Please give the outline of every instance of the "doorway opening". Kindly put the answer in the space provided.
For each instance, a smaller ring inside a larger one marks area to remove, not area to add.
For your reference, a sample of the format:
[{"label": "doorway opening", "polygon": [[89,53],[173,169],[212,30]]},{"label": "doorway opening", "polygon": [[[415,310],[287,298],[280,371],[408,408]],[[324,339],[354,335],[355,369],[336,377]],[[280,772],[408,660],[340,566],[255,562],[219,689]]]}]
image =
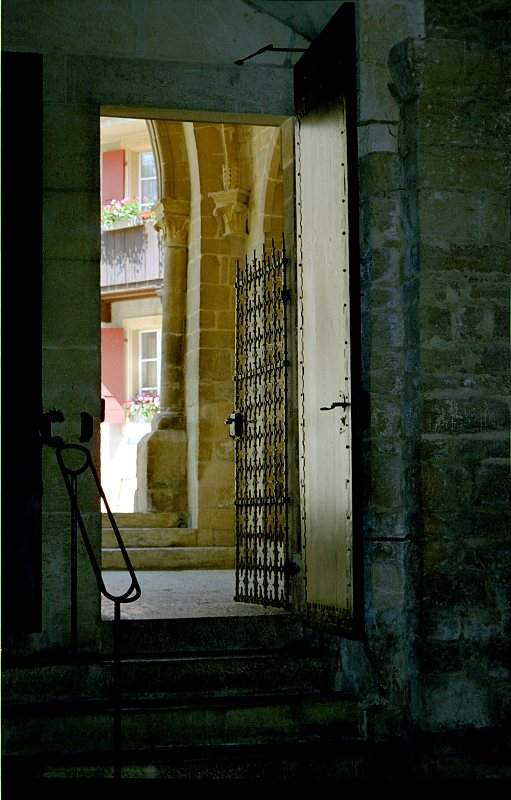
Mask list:
[{"label": "doorway opening", "polygon": [[[102,385],[106,416],[102,426],[102,481],[142,587],[142,600],[122,611],[126,618],[171,618],[177,616],[239,616],[282,612],[282,608],[235,602],[236,523],[235,518],[235,444],[225,423],[235,409],[236,265],[272,249],[272,240],[279,248],[284,231],[290,253],[294,250],[294,175],[292,119],[282,126],[105,117],[101,120],[102,198]],[[106,523],[102,548],[103,568],[111,588],[121,589],[128,580]],[[109,618],[110,610],[106,603],[102,616]],[[259,414],[264,415],[265,401],[263,397]]]}]

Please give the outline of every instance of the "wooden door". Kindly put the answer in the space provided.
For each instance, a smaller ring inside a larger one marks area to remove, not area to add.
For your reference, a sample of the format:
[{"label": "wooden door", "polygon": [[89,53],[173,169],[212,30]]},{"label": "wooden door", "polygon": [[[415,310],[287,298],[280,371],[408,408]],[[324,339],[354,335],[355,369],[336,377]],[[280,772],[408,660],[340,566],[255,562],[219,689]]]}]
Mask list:
[{"label": "wooden door", "polygon": [[354,330],[358,325],[358,304],[356,243],[358,232],[350,229],[354,224],[352,188],[356,182],[356,162],[350,137],[354,132],[354,17],[352,4],[344,5],[296,66],[295,87],[297,115],[296,164],[299,305],[298,310],[299,393],[301,400],[299,413],[301,513],[306,612],[309,622],[348,631],[354,629],[355,605],[353,546],[353,480],[353,371],[358,372],[358,348],[353,349]]}]

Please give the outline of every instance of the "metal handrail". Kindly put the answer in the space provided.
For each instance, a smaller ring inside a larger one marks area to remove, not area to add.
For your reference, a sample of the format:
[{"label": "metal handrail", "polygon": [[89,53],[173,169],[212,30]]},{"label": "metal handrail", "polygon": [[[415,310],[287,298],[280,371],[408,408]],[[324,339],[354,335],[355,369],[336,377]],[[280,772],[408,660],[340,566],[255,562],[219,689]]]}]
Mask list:
[{"label": "metal handrail", "polygon": [[[91,565],[95,575],[98,587],[103,595],[115,603],[128,603],[135,602],[141,595],[141,590],[136,575],[113,514],[110,508],[95,467],[88,449],[81,444],[63,444],[55,445],[57,459],[76,518]],[[122,595],[114,595],[108,591],[104,582],[99,564],[91,544],[79,507],[75,487],[75,479],[89,468],[94,480],[100,497],[103,502],[118,545],[121,551],[126,568],[130,575],[131,581],[129,588]],[[64,463],[63,451],[71,450],[81,452],[85,457],[85,463],[78,468],[71,468]]]},{"label": "metal handrail", "polygon": [[[113,714],[113,729],[114,779],[120,779],[121,775],[120,751],[121,747],[121,667],[120,636],[121,604],[134,602],[140,598],[141,590],[137,577],[101,484],[89,450],[82,445],[65,443],[60,437],[46,438],[46,443],[55,448],[58,463],[64,481],[71,505],[71,638],[73,654],[77,649],[77,580],[78,576],[77,561],[77,528],[79,530],[101,594],[114,603],[113,648],[113,682],[112,686]],[[78,477],[87,470],[92,474],[100,497],[103,502],[126,568],[131,579],[128,589],[120,595],[114,595],[108,590],[104,582],[100,565],[91,544],[87,529],[80,510],[78,499]],[[65,464],[64,455],[65,451],[76,451],[84,455],[84,463],[74,468]]]}]

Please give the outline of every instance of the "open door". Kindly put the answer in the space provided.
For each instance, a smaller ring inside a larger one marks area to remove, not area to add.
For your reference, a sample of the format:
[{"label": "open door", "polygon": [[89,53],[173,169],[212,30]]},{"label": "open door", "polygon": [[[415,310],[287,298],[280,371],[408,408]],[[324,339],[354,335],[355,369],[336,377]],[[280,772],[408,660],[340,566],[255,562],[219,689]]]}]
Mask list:
[{"label": "open door", "polygon": [[235,442],[236,601],[281,607],[289,604],[288,482],[287,469],[288,408],[287,301],[287,258],[283,246],[281,252],[276,249],[237,266],[236,284],[235,410],[227,422]]},{"label": "open door", "polygon": [[356,220],[355,25],[353,3],[344,4],[295,67],[295,102],[297,115],[296,168],[298,263],[298,331],[300,418],[300,492],[306,612],[309,623],[348,633],[353,631],[357,613],[355,598],[353,546],[354,515],[353,498],[353,432],[356,413],[353,386],[358,377],[358,233]]},{"label": "open door", "polygon": [[[42,448],[39,430],[42,420],[42,216],[43,72],[43,58],[40,54],[5,52],[2,56],[2,82],[3,100],[2,134],[5,151],[2,174],[2,238],[3,244],[2,299],[2,379],[5,394],[2,412],[2,623],[4,636],[40,632],[42,623]],[[18,211],[25,206],[28,191],[31,198],[30,220]]]}]

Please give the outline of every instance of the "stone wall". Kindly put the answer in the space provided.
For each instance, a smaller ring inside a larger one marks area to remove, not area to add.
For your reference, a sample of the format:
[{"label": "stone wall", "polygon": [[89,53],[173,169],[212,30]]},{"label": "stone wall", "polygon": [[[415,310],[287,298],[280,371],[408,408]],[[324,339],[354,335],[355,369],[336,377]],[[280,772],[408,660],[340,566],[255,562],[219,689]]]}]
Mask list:
[{"label": "stone wall", "polygon": [[341,642],[340,686],[357,690],[367,710],[368,735],[385,737],[416,723],[426,731],[501,725],[509,711],[509,673],[503,649],[509,632],[509,599],[506,588],[509,572],[509,232],[509,156],[503,143],[509,140],[509,108],[502,105],[502,88],[509,83],[509,50],[496,44],[497,30],[493,20],[465,12],[459,4],[429,3],[426,29],[403,30],[402,44],[391,49],[396,29],[379,16],[380,3],[363,3],[359,12],[360,71],[359,150],[363,382],[370,396],[371,422],[364,436],[365,644]]},{"label": "stone wall", "polygon": [[357,5],[359,72],[358,99],[358,164],[362,383],[370,401],[370,419],[362,439],[362,481],[356,492],[356,501],[362,505],[362,535],[364,614],[362,641],[340,641],[339,687],[357,692],[365,711],[368,737],[380,738],[403,735],[412,728],[420,712],[420,685],[416,653],[418,617],[417,591],[419,523],[416,472],[418,381],[418,332],[416,322],[418,292],[417,233],[413,194],[406,191],[411,176],[397,148],[401,109],[393,91],[388,59],[392,47],[401,40],[425,35],[422,2],[390,4],[379,0],[362,0]]},{"label": "stone wall", "polygon": [[510,623],[508,584],[510,571],[509,518],[509,263],[510,254],[509,151],[511,116],[500,100],[510,76],[509,50],[476,42],[457,41],[454,37],[404,45],[393,55],[404,108],[401,142],[404,159],[414,160],[420,273],[418,318],[420,337],[420,491],[421,515],[420,662],[423,681],[424,727],[434,730],[451,725],[482,726],[503,723],[510,711],[509,664],[503,647]]},{"label": "stone wall", "polygon": [[[44,74],[43,234],[43,410],[61,409],[66,421],[53,431],[67,440],[77,441],[80,435],[80,413],[85,410],[95,418],[95,435],[92,450],[95,463],[99,463],[99,435],[100,399],[99,375],[100,359],[99,279],[100,250],[99,201],[99,158],[89,159],[90,152],[99,153],[99,121],[96,108],[80,103],[67,102],[66,95],[52,80],[46,67]],[[70,630],[69,599],[70,575],[69,548],[69,503],[53,450],[43,449],[43,634],[31,638],[33,647],[61,647],[69,644]],[[91,569],[80,544],[79,561],[79,624],[82,646],[96,647],[96,627],[99,617],[99,602]],[[94,547],[100,547],[99,499],[92,481],[84,476],[80,486],[81,509]],[[95,227],[91,227],[91,219],[99,220]]]}]

